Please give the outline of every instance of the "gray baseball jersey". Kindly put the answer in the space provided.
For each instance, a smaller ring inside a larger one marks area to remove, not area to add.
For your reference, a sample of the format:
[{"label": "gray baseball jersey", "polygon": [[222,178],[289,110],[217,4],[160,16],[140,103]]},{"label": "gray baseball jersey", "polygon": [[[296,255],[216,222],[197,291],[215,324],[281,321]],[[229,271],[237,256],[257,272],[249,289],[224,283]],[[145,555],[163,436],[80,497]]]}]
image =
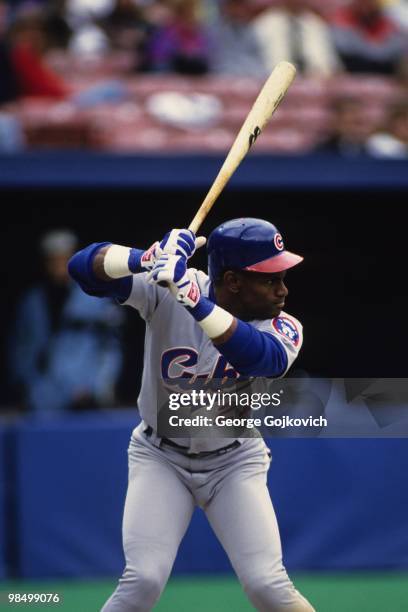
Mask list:
[{"label": "gray baseball jersey", "polygon": [[[139,411],[144,422],[157,431],[157,412],[161,399],[166,391],[166,381],[179,378],[188,379],[192,382],[196,377],[220,379],[239,376],[185,308],[176,301],[166,288],[162,288],[146,281],[146,273],[133,275],[133,284],[131,293],[125,304],[137,309],[146,323],[146,332],[142,384],[138,402]],[[273,319],[251,321],[252,325],[261,331],[275,336],[281,343],[286,351],[289,369],[297,356],[303,341],[302,327],[299,321],[289,314],[283,312]],[[190,448],[191,453],[213,450],[221,446],[219,439],[195,438],[178,438],[173,441]],[[202,295],[209,297],[210,281],[207,275],[200,271],[194,270]]]}]

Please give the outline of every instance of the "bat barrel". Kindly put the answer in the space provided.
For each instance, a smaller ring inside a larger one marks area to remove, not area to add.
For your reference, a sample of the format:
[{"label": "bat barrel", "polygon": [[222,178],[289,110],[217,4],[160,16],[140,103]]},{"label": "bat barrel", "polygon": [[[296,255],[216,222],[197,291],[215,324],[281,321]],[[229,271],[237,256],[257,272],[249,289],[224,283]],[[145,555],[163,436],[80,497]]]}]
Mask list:
[{"label": "bat barrel", "polygon": [[275,68],[263,86],[240,130],[219,172],[198,211],[189,226],[192,231],[196,233],[218,197],[244,157],[255,142],[284,97],[296,74],[296,69],[294,65],[283,60]]}]

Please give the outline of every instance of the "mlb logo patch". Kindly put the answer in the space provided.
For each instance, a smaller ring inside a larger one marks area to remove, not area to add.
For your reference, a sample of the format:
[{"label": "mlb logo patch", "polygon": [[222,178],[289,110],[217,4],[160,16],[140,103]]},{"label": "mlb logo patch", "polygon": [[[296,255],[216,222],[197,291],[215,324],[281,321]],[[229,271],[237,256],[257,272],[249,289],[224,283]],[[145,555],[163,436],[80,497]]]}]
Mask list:
[{"label": "mlb logo patch", "polygon": [[280,334],[286,337],[291,341],[294,346],[298,346],[300,339],[300,335],[295,323],[291,320],[285,317],[278,317],[272,320],[272,324],[275,330]]}]

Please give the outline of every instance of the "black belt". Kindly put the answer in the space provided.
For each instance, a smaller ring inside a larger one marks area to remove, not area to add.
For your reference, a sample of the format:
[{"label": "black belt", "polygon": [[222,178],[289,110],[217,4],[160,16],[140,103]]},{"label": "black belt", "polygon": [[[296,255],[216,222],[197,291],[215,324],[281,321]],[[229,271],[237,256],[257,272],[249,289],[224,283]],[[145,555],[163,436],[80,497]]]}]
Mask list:
[{"label": "black belt", "polygon": [[[197,453],[188,453],[189,448],[178,444],[167,438],[161,437],[161,442],[166,445],[176,449],[181,453],[190,458],[202,458],[222,455],[240,446],[240,442],[237,440],[226,446],[212,451],[204,451]],[[153,434],[153,428],[148,425],[144,432],[148,438]]]}]

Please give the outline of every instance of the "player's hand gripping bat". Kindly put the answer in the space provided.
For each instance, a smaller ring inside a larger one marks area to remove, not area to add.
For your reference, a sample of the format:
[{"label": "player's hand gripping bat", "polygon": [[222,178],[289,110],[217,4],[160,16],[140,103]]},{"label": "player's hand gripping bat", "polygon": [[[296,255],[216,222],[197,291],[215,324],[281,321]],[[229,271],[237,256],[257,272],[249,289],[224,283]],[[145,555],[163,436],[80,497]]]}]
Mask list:
[{"label": "player's hand gripping bat", "polygon": [[290,62],[282,61],[275,68],[265,83],[260,92],[242,126],[217,176],[193,220],[189,225],[189,229],[196,233],[216,200],[244,157],[257,139],[282,100],[295,77],[296,69]]}]

